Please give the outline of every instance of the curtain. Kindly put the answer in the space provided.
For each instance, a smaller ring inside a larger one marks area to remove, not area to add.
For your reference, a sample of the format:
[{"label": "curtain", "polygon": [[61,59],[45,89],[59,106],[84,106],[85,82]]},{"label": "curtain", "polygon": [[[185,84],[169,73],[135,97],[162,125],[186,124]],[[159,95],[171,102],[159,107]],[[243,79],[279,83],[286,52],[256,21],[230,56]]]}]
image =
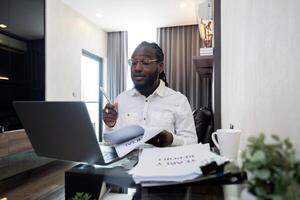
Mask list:
[{"label": "curtain", "polygon": [[107,52],[107,88],[107,94],[109,98],[113,101],[114,101],[118,94],[119,94],[126,89],[127,70],[128,54],[128,36],[127,31],[123,31],[125,32],[110,32],[108,33]]},{"label": "curtain", "polygon": [[187,25],[189,26],[166,27],[157,29],[157,41],[163,51],[165,56],[164,63],[164,68],[169,86],[171,88],[184,94],[188,99],[190,103],[193,110],[205,106],[211,108],[211,78],[207,77],[201,77],[197,74],[196,69],[193,62],[193,57],[199,55],[200,43],[200,37],[198,27],[198,25]]}]

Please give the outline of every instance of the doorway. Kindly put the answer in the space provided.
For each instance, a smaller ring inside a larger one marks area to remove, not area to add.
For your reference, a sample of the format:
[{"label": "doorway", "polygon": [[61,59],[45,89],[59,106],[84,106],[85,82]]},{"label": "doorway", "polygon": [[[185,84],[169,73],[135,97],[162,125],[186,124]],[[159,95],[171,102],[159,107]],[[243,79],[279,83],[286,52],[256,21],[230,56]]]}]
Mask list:
[{"label": "doorway", "polygon": [[82,50],[81,63],[81,100],[85,103],[89,113],[91,121],[93,125],[98,141],[102,141],[102,111],[101,113],[102,107],[102,96],[99,92],[99,88],[102,87],[103,83],[102,77],[103,71],[103,59],[85,50]]}]

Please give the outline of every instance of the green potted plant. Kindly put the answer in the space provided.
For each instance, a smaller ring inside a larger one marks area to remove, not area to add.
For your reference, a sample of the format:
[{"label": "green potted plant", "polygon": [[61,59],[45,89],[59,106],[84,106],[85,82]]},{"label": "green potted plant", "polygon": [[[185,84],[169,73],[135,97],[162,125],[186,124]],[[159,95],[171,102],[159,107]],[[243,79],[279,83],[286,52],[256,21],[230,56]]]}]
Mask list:
[{"label": "green potted plant", "polygon": [[81,192],[76,192],[75,196],[68,200],[91,200],[91,195],[87,193]]},{"label": "green potted plant", "polygon": [[299,187],[300,185],[300,161],[297,161],[295,157],[295,152],[291,142],[287,139],[281,140],[277,135],[272,135],[273,143],[265,143],[265,135],[261,134],[257,137],[250,137],[246,148],[242,153],[242,169],[246,171],[248,176],[247,185],[247,189],[242,194],[242,199],[256,199],[263,200],[261,199],[272,200],[300,200],[300,195]]}]

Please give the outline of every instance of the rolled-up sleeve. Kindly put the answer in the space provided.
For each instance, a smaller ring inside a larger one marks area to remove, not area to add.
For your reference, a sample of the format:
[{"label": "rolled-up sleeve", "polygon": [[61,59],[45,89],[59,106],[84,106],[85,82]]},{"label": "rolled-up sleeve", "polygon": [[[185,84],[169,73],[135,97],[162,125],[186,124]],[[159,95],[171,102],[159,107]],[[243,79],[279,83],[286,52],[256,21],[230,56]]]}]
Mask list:
[{"label": "rolled-up sleeve", "polygon": [[186,97],[185,96],[180,104],[177,108],[175,115],[175,132],[173,135],[173,140],[172,145],[175,146],[182,145],[193,144],[197,143],[198,140],[196,132],[195,127],[194,121],[191,108],[189,103]]}]

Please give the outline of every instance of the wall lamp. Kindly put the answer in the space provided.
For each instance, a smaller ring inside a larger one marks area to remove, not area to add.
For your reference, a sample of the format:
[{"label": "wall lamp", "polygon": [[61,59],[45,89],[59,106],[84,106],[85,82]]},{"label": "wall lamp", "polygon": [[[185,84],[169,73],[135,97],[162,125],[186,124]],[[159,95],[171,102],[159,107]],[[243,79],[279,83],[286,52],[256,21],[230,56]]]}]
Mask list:
[{"label": "wall lamp", "polygon": [[9,77],[5,75],[0,75],[0,80],[9,80]]}]

